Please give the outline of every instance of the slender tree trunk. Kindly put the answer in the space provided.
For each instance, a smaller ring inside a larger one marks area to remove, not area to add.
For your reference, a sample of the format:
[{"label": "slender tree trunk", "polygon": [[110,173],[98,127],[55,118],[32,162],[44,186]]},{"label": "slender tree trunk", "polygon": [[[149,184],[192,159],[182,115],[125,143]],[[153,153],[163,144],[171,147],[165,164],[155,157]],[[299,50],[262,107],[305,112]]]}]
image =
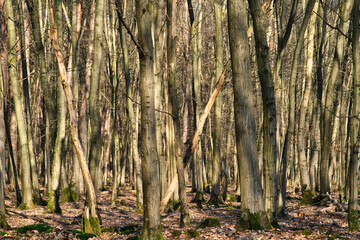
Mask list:
[{"label": "slender tree trunk", "polygon": [[[295,116],[296,108],[295,110],[296,96],[296,87],[297,71],[300,54],[304,41],[305,32],[307,28],[316,0],[309,0],[307,4],[304,18],[301,26],[300,31],[297,37],[295,52],[294,51],[291,73],[290,78],[288,102],[289,100],[288,111],[288,125],[285,137],[284,146],[282,156],[284,159],[283,161],[289,162],[288,160],[291,154],[294,156],[295,147],[292,152],[291,150],[293,143],[293,139],[295,132]],[[306,190],[306,186],[304,190]],[[292,160],[295,161],[295,159]]]},{"label": "slender tree trunk", "polygon": [[78,131],[78,124],[76,116],[77,113],[74,111],[73,102],[73,97],[67,72],[63,55],[57,41],[57,34],[56,23],[54,13],[54,6],[53,1],[49,0],[49,14],[51,26],[50,31],[50,37],[57,62],[61,78],[59,78],[62,84],[64,91],[67,105],[67,109],[69,113],[69,119],[70,131],[73,144],[77,153],[77,155],[84,178],[85,185],[87,192],[87,200],[86,204],[84,208],[84,213],[82,221],[82,231],[89,233],[101,234],[100,223],[96,211],[96,195],[95,190],[87,163],[85,154],[80,141]]},{"label": "slender tree trunk", "polygon": [[298,152],[300,175],[301,185],[302,189],[303,197],[308,198],[312,196],[310,180],[309,169],[309,163],[306,156],[306,147],[307,149],[306,140],[306,115],[312,113],[308,109],[309,102],[311,93],[312,83],[313,62],[314,54],[314,49],[315,39],[314,41],[315,33],[315,29],[316,25],[315,23],[317,15],[313,12],[317,12],[318,6],[316,2],[310,18],[308,30],[307,49],[306,71],[305,78],[305,87],[299,111],[299,119],[297,140]]},{"label": "slender tree trunk", "polygon": [[[344,51],[345,36],[338,33],[336,47],[329,77],[325,94],[325,104],[323,107],[320,120],[321,130],[321,150],[320,173],[320,192],[324,194],[330,192],[329,169],[330,151],[329,151],[331,144],[331,139],[333,128],[332,129],[333,119],[333,114],[335,111],[337,91],[338,87],[341,83],[341,79],[339,76],[340,68],[343,61]],[[339,29],[344,33],[348,32],[350,21],[347,21],[350,17],[352,11],[354,0],[347,0],[342,3],[340,17],[344,21],[340,21]]]},{"label": "slender tree trunk", "polygon": [[153,45],[151,33],[151,16],[154,6],[152,2],[147,0],[136,1],[136,18],[137,16],[139,42],[141,49],[139,53],[140,59],[140,79],[141,101],[141,133],[142,139],[141,143],[142,163],[143,184],[144,196],[144,221],[143,228],[140,239],[162,239],[160,209],[160,191],[159,178],[158,161],[156,149],[156,129],[154,101],[154,80],[153,57]]},{"label": "slender tree trunk", "polygon": [[[221,142],[222,138],[221,129],[221,120],[222,96],[219,96],[216,100],[214,106],[214,127],[213,144],[212,169],[212,189],[211,194],[210,203],[214,204],[218,204],[221,199],[219,199],[221,178]],[[215,75],[215,79],[219,79],[221,75],[223,68],[223,48],[222,19],[222,0],[214,0],[215,18],[215,23],[216,33],[215,42],[216,60],[215,67],[216,71]]]},{"label": "slender tree trunk", "polygon": [[269,228],[270,224],[266,216],[258,166],[258,162],[256,145],[255,112],[253,101],[253,91],[251,77],[251,70],[249,44],[247,34],[247,23],[246,0],[228,0],[228,19],[230,48],[233,76],[234,104],[237,154],[240,171],[242,204],[241,205],[242,213],[239,221],[242,228],[253,229],[258,229]]},{"label": "slender tree trunk", "polygon": [[19,84],[19,74],[17,69],[16,54],[16,47],[17,42],[16,37],[15,20],[13,12],[13,5],[11,0],[5,0],[5,7],[8,19],[7,21],[8,33],[8,38],[9,50],[8,61],[10,74],[11,86],[13,94],[19,138],[21,154],[21,170],[22,202],[21,207],[25,209],[32,208],[34,207],[32,199],[32,188],[30,184],[31,180],[29,152],[29,148],[27,135],[26,124],[26,120],[24,117],[24,108],[23,110],[24,97],[21,91]]},{"label": "slender tree trunk", "polygon": [[4,110],[5,105],[4,102],[5,98],[4,97],[4,92],[3,79],[2,70],[0,67],[0,228],[2,229],[6,229],[10,227],[7,222],[6,219],[5,197],[5,171],[6,151],[5,149],[6,145],[6,134]]},{"label": "slender tree trunk", "polygon": [[[54,151],[52,164],[51,189],[50,187],[49,199],[47,207],[47,211],[53,213],[61,213],[61,209],[59,204],[60,186],[60,173],[62,161],[65,160],[61,158],[65,139],[66,121],[65,100],[64,91],[60,81],[58,81],[57,86],[57,131],[55,143],[54,147]],[[62,37],[62,12],[61,1],[55,1],[54,3],[56,23],[57,23],[57,29],[59,29],[58,36],[58,42],[61,49],[63,44]],[[57,78],[61,77],[59,72]]]},{"label": "slender tree trunk", "polygon": [[182,160],[182,146],[180,128],[180,121],[178,101],[177,99],[176,92],[179,86],[176,81],[176,40],[177,36],[176,29],[176,23],[177,5],[176,0],[167,0],[167,52],[168,62],[167,60],[168,68],[168,89],[170,101],[169,100],[170,107],[172,110],[172,117],[174,129],[175,150],[176,166],[178,178],[179,194],[181,208],[180,227],[189,226],[190,224],[190,220],[188,204],[186,192],[186,186],[185,179],[184,168]]},{"label": "slender tree trunk", "polygon": [[350,133],[351,155],[349,167],[349,195],[348,214],[348,218],[349,230],[359,230],[358,209],[358,176],[359,160],[358,162],[359,154],[359,121],[358,117],[360,110],[360,75],[359,32],[359,10],[360,0],[354,0],[353,13],[353,29],[352,42],[353,64],[353,90],[354,92],[353,97],[352,116],[350,126]]},{"label": "slender tree trunk", "polygon": [[103,52],[102,48],[104,21],[104,15],[105,1],[96,1],[95,17],[94,40],[94,57],[91,69],[91,78],[89,98],[89,108],[90,126],[91,130],[89,138],[90,139],[89,152],[89,165],[92,178],[95,184],[95,188],[99,190],[98,182],[97,180],[100,176],[100,159],[102,146],[101,127],[101,122],[100,103],[99,98],[101,78],[102,52]]},{"label": "slender tree trunk", "polygon": [[[154,42],[154,60],[155,82],[155,109],[161,110],[162,106],[162,82],[163,80],[162,67],[163,69],[162,62],[164,55],[164,35],[163,26],[165,18],[165,7],[166,1],[162,0],[157,2],[158,7],[154,8],[153,18],[154,24],[153,32]],[[164,172],[166,175],[166,168],[165,155],[163,147],[162,139],[162,135],[161,128],[162,130],[161,117],[161,112],[155,112],[156,124],[156,134],[157,152],[159,161],[160,183],[160,196],[162,197],[165,193],[167,186],[166,176],[164,179]]]}]

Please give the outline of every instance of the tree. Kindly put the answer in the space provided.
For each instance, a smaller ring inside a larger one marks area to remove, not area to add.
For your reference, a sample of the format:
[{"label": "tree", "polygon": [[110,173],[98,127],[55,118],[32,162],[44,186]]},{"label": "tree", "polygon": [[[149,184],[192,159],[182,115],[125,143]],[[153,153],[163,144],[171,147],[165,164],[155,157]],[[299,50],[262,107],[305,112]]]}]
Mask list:
[{"label": "tree", "polygon": [[85,185],[87,192],[87,199],[82,220],[82,225],[81,227],[83,232],[90,233],[101,234],[100,224],[99,219],[97,215],[96,208],[96,195],[95,190],[87,163],[86,156],[84,152],[79,138],[78,129],[78,124],[75,111],[73,105],[73,97],[72,92],[70,86],[70,80],[67,75],[67,71],[65,66],[63,54],[58,44],[57,35],[56,22],[54,14],[54,3],[50,0],[49,1],[49,14],[51,26],[50,31],[50,37],[55,56],[56,56],[58,66],[61,78],[59,78],[63,87],[65,95],[66,103],[70,121],[69,122],[71,137],[80,165],[84,179]]},{"label": "tree", "polygon": [[249,1],[250,12],[253,21],[255,41],[257,66],[261,87],[263,111],[263,123],[262,127],[263,143],[263,159],[262,159],[264,166],[264,185],[265,209],[272,224],[277,225],[277,182],[277,145],[276,126],[277,126],[274,82],[271,74],[269,48],[267,42],[264,14],[261,9],[260,1]]},{"label": "tree", "polygon": [[333,130],[332,126],[333,120],[333,113],[335,112],[336,102],[337,88],[338,90],[342,80],[339,76],[339,74],[344,55],[344,49],[346,37],[341,34],[347,33],[350,25],[350,21],[346,21],[351,18],[350,17],[352,11],[354,0],[347,0],[341,3],[341,10],[339,20],[338,29],[342,32],[337,32],[336,46],[332,63],[330,75],[329,75],[325,91],[325,102],[323,107],[321,111],[320,123],[321,129],[321,149],[320,172],[320,192],[324,194],[330,192],[329,167],[329,162],[330,158],[329,151],[331,144],[331,138]]},{"label": "tree", "polygon": [[[212,174],[212,189],[210,203],[216,204],[221,200],[219,199],[221,178],[221,142],[222,138],[221,129],[221,119],[222,97],[220,96],[215,100],[214,109],[214,128],[213,143]],[[215,79],[219,79],[221,75],[223,68],[223,49],[222,18],[222,1],[216,0],[214,2],[215,15],[215,19],[216,37],[215,42],[216,60],[215,67],[216,71],[215,75]]]},{"label": "tree", "polygon": [[136,15],[138,27],[138,33],[140,49],[139,53],[140,61],[140,80],[141,102],[141,135],[142,137],[141,148],[143,183],[144,199],[144,220],[143,229],[140,238],[143,239],[162,239],[160,211],[160,190],[159,179],[158,160],[157,156],[156,145],[154,95],[154,75],[153,52],[153,45],[151,33],[152,26],[151,23],[151,15],[154,7],[152,2],[148,0],[140,0],[136,2]]},{"label": "tree", "polygon": [[9,71],[10,78],[11,82],[11,88],[13,93],[18,131],[19,135],[19,139],[21,152],[21,173],[22,199],[21,208],[28,209],[34,207],[32,199],[32,193],[31,180],[31,176],[30,171],[31,171],[29,155],[29,150],[27,132],[26,118],[24,118],[24,111],[23,107],[24,101],[24,97],[21,91],[19,84],[19,73],[17,68],[16,55],[16,46],[17,42],[16,38],[15,17],[13,11],[13,6],[11,0],[6,0],[5,3],[6,12],[8,19],[7,18],[8,35],[9,49],[10,49],[8,57]]},{"label": "tree", "polygon": [[0,69],[0,228],[5,228],[3,229],[9,228],[9,226],[6,220],[5,196],[5,169],[6,153],[5,149],[6,143],[6,130],[5,126],[4,109],[5,106],[4,101],[5,100],[4,96],[3,77],[2,73],[2,69]]},{"label": "tree", "polygon": [[353,8],[353,28],[352,43],[353,65],[353,96],[352,115],[350,129],[350,142],[351,154],[349,166],[349,194],[348,217],[349,230],[359,230],[358,209],[358,176],[359,160],[358,162],[359,154],[359,118],[358,118],[360,111],[360,75],[359,32],[359,8],[360,2],[359,0],[355,0]]},{"label": "tree", "polygon": [[241,205],[242,213],[239,221],[243,228],[253,229],[256,228],[269,228],[270,224],[266,215],[264,205],[263,194],[261,186],[256,146],[256,142],[257,136],[255,128],[255,120],[251,78],[251,71],[249,45],[247,35],[247,23],[246,0],[229,0],[227,4],[231,61],[232,63],[234,102],[236,141],[238,163],[240,170],[240,174],[242,203]]},{"label": "tree", "polygon": [[100,103],[99,98],[101,77],[102,55],[103,50],[102,49],[103,34],[104,22],[104,11],[105,1],[96,1],[95,17],[94,40],[94,57],[91,69],[91,78],[89,98],[89,109],[90,127],[91,129],[89,139],[89,164],[91,175],[95,185],[96,190],[100,187],[97,180],[101,177],[100,174],[100,160],[102,144],[101,131],[101,124]]},{"label": "tree", "polygon": [[185,179],[184,168],[182,160],[182,148],[180,128],[180,123],[179,108],[176,93],[178,86],[176,79],[176,15],[177,11],[176,0],[167,0],[167,36],[168,76],[168,91],[170,100],[169,105],[171,110],[174,129],[175,145],[175,152],[176,166],[178,178],[179,194],[181,208],[180,227],[189,226],[190,222],[188,203],[186,192],[186,184]]}]

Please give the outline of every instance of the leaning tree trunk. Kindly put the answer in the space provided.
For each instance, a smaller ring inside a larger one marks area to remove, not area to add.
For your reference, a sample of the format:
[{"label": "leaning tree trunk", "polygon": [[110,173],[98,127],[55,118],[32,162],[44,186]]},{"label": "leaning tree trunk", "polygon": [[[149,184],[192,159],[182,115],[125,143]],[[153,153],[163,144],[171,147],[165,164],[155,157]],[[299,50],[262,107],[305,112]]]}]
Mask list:
[{"label": "leaning tree trunk", "polygon": [[[320,192],[324,194],[330,191],[329,168],[329,160],[330,156],[329,151],[331,144],[331,139],[333,128],[332,129],[333,119],[333,115],[336,105],[337,94],[337,90],[341,84],[340,71],[341,65],[343,61],[344,52],[344,48],[346,37],[339,33],[338,32],[337,37],[336,47],[330,73],[327,84],[325,99],[325,104],[322,110],[321,115],[320,121],[321,131],[321,150],[320,173]],[[353,6],[354,0],[347,0],[342,3],[340,17],[339,18],[340,23],[339,28],[341,32],[346,34],[349,31],[350,21],[346,21],[350,18]]]},{"label": "leaning tree trunk", "polygon": [[96,189],[100,188],[97,183],[99,182],[97,180],[100,176],[100,159],[102,146],[101,129],[101,123],[100,102],[99,100],[101,72],[102,58],[103,52],[102,48],[104,21],[104,13],[105,1],[96,1],[95,17],[94,40],[94,57],[91,70],[91,78],[89,98],[89,108],[90,128],[91,128],[89,144],[89,164],[90,168],[91,176],[95,184]]},{"label": "leaning tree trunk", "polygon": [[[221,178],[221,142],[222,138],[221,129],[221,116],[222,100],[222,96],[220,96],[215,100],[214,109],[214,130],[213,141],[212,172],[212,188],[210,202],[212,204],[217,204],[222,201],[219,199]],[[222,0],[214,0],[215,18],[215,23],[216,33],[215,44],[216,58],[215,69],[216,67],[215,79],[219,79],[221,75],[223,68],[223,50],[222,17]]]},{"label": "leaning tree trunk", "polygon": [[156,148],[155,117],[154,98],[155,94],[154,90],[153,45],[151,33],[151,16],[154,6],[150,0],[140,0],[136,2],[136,15],[138,27],[140,65],[140,79],[141,101],[141,133],[142,139],[141,143],[142,163],[143,184],[144,198],[144,221],[143,228],[140,239],[162,239],[160,209],[160,191],[159,178],[158,161]]},{"label": "leaning tree trunk", "polygon": [[239,222],[242,228],[253,229],[259,229],[270,228],[270,224],[266,215],[265,210],[258,163],[256,144],[257,139],[255,125],[255,112],[253,100],[253,92],[251,75],[250,54],[247,33],[247,8],[245,0],[228,0],[228,20],[230,48],[233,77],[234,103],[236,138],[236,142],[238,162],[240,170],[242,205],[241,203],[242,213]]},{"label": "leaning tree trunk", "polygon": [[21,91],[19,84],[19,74],[17,70],[16,53],[16,47],[17,41],[15,25],[15,20],[13,12],[13,5],[11,0],[5,0],[5,7],[7,15],[8,40],[9,48],[8,62],[9,66],[11,85],[14,101],[19,138],[21,153],[21,171],[22,201],[21,208],[27,209],[34,207],[32,199],[32,192],[31,181],[30,164],[27,133],[26,126],[26,121],[24,117],[24,108],[23,110],[24,97]]},{"label": "leaning tree trunk", "polygon": [[180,128],[180,121],[178,101],[177,99],[176,92],[179,86],[176,82],[176,19],[177,9],[176,0],[167,0],[167,52],[168,62],[167,60],[168,68],[168,90],[170,101],[169,100],[170,109],[172,109],[172,117],[174,129],[175,150],[176,166],[178,178],[179,194],[181,208],[180,227],[189,226],[190,222],[188,203],[186,192],[186,188],[185,175],[184,168],[182,160],[182,146]]},{"label": "leaning tree trunk", "polygon": [[276,128],[277,124],[275,98],[275,93],[274,82],[271,75],[269,47],[267,43],[267,34],[265,24],[265,16],[261,9],[260,1],[248,0],[249,5],[254,27],[254,31],[256,51],[257,68],[261,86],[263,113],[263,149],[264,185],[265,209],[267,213],[268,217],[272,224],[277,225],[277,196],[278,192],[277,177],[277,147]]},{"label": "leaning tree trunk", "polygon": [[87,200],[86,204],[84,208],[84,214],[82,220],[82,231],[88,233],[101,234],[100,224],[99,219],[96,212],[96,195],[94,186],[92,181],[85,154],[83,149],[79,138],[77,116],[76,118],[77,113],[74,111],[73,102],[73,97],[70,85],[70,80],[67,75],[67,71],[65,65],[65,61],[62,53],[57,41],[57,32],[55,19],[54,12],[54,6],[53,1],[49,0],[49,14],[51,26],[50,31],[50,38],[52,42],[53,49],[56,57],[59,70],[61,78],[59,78],[63,87],[69,115],[69,123],[71,136],[73,144],[75,148],[82,172],[84,179],[86,189],[87,193]]},{"label": "leaning tree trunk", "polygon": [[350,176],[349,181],[349,193],[348,216],[348,222],[349,230],[359,230],[358,209],[358,178],[359,138],[359,118],[358,118],[360,111],[360,75],[359,32],[359,6],[360,0],[355,0],[353,8],[353,33],[352,42],[353,64],[353,89],[354,93],[353,96],[352,115],[350,129],[350,141],[351,155],[349,167],[349,172]]}]

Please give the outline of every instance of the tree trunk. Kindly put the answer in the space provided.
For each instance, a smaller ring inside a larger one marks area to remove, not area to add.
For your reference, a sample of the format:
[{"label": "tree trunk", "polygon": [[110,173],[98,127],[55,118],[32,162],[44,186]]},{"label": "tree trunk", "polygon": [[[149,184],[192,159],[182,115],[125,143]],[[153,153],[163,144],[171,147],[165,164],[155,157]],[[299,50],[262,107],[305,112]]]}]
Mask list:
[{"label": "tree trunk", "polygon": [[267,43],[267,36],[265,24],[265,16],[261,9],[261,5],[260,1],[252,1],[248,0],[249,5],[254,27],[254,31],[256,51],[257,68],[261,86],[263,113],[263,153],[264,175],[264,187],[265,207],[268,217],[272,224],[277,225],[277,190],[278,185],[277,180],[277,139],[276,133],[277,121],[276,116],[275,93],[274,82],[271,75],[269,47]]},{"label": "tree trunk", "polygon": [[[320,120],[321,130],[321,150],[320,173],[320,192],[323,194],[330,192],[329,169],[329,160],[330,156],[329,151],[331,144],[332,129],[333,119],[333,114],[335,111],[337,91],[338,88],[341,83],[341,79],[339,76],[340,68],[343,60],[344,52],[344,48],[345,38],[342,34],[338,33],[336,47],[329,77],[325,94],[325,104],[323,107]],[[348,32],[350,21],[347,21],[350,17],[352,11],[354,0],[347,0],[342,3],[340,17],[342,19],[346,21],[340,21],[339,29],[344,33]]]},{"label": "tree trunk", "polygon": [[358,171],[359,165],[358,161],[359,155],[359,121],[358,117],[360,110],[360,75],[359,32],[359,10],[360,0],[354,0],[353,13],[353,29],[352,42],[353,64],[353,92],[354,90],[353,98],[352,115],[350,129],[351,159],[350,157],[349,172],[350,177],[349,180],[349,193],[348,216],[348,222],[349,230],[359,230],[358,209]]},{"label": "tree trunk", "polygon": [[144,221],[143,228],[140,239],[162,239],[160,209],[160,191],[159,178],[158,161],[156,147],[156,124],[155,119],[154,96],[155,95],[154,88],[153,49],[153,45],[151,33],[151,16],[154,6],[152,2],[148,0],[140,0],[136,2],[136,15],[138,27],[138,31],[139,43],[141,48],[139,53],[140,59],[140,79],[141,101],[141,132],[142,140],[141,144],[142,162],[143,185],[144,195]]},{"label": "tree trunk", "polygon": [[190,222],[188,203],[186,192],[186,185],[185,180],[184,167],[182,161],[182,146],[180,128],[180,121],[178,101],[177,99],[176,92],[179,86],[176,81],[176,40],[177,36],[176,31],[176,22],[177,6],[176,0],[167,0],[167,55],[168,59],[167,63],[168,77],[168,89],[170,101],[169,100],[170,109],[172,109],[172,117],[174,129],[175,150],[176,166],[178,178],[179,194],[180,202],[181,206],[180,227],[189,226]]},{"label": "tree trunk", "polygon": [[57,32],[55,19],[54,12],[54,6],[53,1],[49,0],[49,14],[51,26],[50,31],[50,38],[52,42],[53,49],[56,57],[61,78],[59,78],[62,84],[64,91],[67,105],[67,109],[69,113],[69,123],[71,136],[73,144],[77,153],[77,154],[84,179],[85,185],[87,192],[87,200],[86,204],[84,208],[84,213],[81,227],[83,232],[92,233],[97,234],[97,235],[101,234],[100,223],[96,211],[96,195],[94,186],[91,177],[87,163],[85,154],[80,141],[78,131],[78,124],[76,116],[77,113],[74,111],[73,102],[73,97],[72,92],[70,86],[70,80],[67,75],[64,58],[60,48],[57,42]]},{"label": "tree trunk", "polygon": [[308,198],[312,196],[311,189],[309,169],[309,163],[306,154],[307,145],[306,144],[306,130],[305,132],[306,124],[306,115],[312,113],[306,109],[308,109],[309,102],[311,94],[313,65],[315,37],[315,29],[316,25],[315,23],[317,15],[314,12],[317,12],[318,6],[316,2],[312,13],[310,19],[307,36],[308,36],[306,67],[305,80],[305,87],[299,111],[299,118],[297,142],[300,174],[301,185],[303,197]]},{"label": "tree trunk", "polygon": [[[215,100],[214,109],[214,130],[213,139],[212,174],[212,188],[210,202],[212,204],[217,204],[222,201],[219,199],[221,178],[221,142],[222,138],[221,129],[221,120],[222,96],[220,96]],[[221,75],[223,68],[223,47],[222,40],[223,42],[222,25],[222,0],[214,0],[215,18],[215,25],[216,33],[215,42],[216,60],[215,67],[216,71],[215,75],[215,79],[219,79]]]},{"label": "tree trunk", "polygon": [[4,95],[3,77],[2,73],[2,69],[0,67],[0,122],[0,228],[2,229],[6,229],[10,227],[7,222],[6,219],[5,197],[5,171],[6,151],[6,130],[5,126],[4,109],[5,106],[4,101],[5,100]]},{"label": "tree trunk", "polygon": [[250,54],[247,33],[247,23],[246,0],[228,0],[228,16],[229,36],[233,78],[234,102],[235,121],[237,154],[240,173],[242,202],[241,206],[242,212],[239,222],[242,228],[253,229],[258,228],[262,229],[266,228],[270,228],[270,224],[266,216],[258,166],[258,162],[256,145],[255,112],[253,100],[253,92],[251,76]]},{"label": "tree trunk", "polygon": [[7,21],[9,50],[8,61],[10,74],[11,86],[13,94],[16,116],[19,138],[21,154],[21,171],[22,201],[21,208],[28,209],[34,207],[32,199],[32,188],[30,184],[31,180],[29,152],[28,138],[27,137],[26,120],[24,117],[24,108],[23,110],[24,97],[21,91],[19,84],[19,74],[17,70],[16,53],[16,47],[17,42],[16,37],[15,20],[13,12],[13,6],[11,0],[5,0],[5,6],[8,19]]},{"label": "tree trunk", "polygon": [[[160,110],[162,109],[162,82],[163,80],[162,67],[163,69],[162,62],[164,54],[164,36],[163,26],[165,18],[165,7],[166,1],[162,0],[157,2],[158,7],[154,8],[154,17],[153,15],[154,27],[153,29],[154,33],[154,54],[155,88],[155,109]],[[155,112],[156,124],[156,136],[157,152],[159,161],[160,183],[160,194],[161,198],[165,193],[167,188],[166,172],[167,172],[166,168],[165,155],[163,146],[162,135],[161,112]]]},{"label": "tree trunk", "polygon": [[94,57],[91,69],[91,78],[89,98],[89,110],[90,126],[91,130],[89,138],[89,165],[92,178],[95,184],[95,189],[98,189],[102,186],[98,186],[98,182],[97,180],[100,176],[100,159],[102,146],[101,127],[101,122],[100,103],[99,98],[101,78],[102,52],[103,52],[102,48],[104,21],[104,13],[105,1],[96,1],[95,16],[94,41]]}]

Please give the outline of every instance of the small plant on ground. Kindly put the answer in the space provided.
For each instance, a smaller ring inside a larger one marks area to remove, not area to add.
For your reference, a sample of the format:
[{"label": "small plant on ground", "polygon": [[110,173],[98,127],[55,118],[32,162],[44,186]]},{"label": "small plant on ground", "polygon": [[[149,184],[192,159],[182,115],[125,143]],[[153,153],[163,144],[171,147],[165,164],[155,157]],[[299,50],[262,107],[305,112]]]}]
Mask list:
[{"label": "small plant on ground", "polygon": [[311,231],[307,229],[304,229],[302,232],[303,235],[307,236],[311,235]]},{"label": "small plant on ground", "polygon": [[173,236],[171,237],[178,237],[183,233],[179,230],[174,230],[171,235]]},{"label": "small plant on ground", "polygon": [[201,222],[196,228],[196,229],[200,228],[211,227],[220,227],[221,224],[220,223],[219,219],[215,218],[207,218]]},{"label": "small plant on ground", "polygon": [[18,228],[16,232],[19,233],[26,233],[28,231],[33,231],[35,230],[41,233],[47,233],[51,232],[52,228],[50,225],[46,224],[30,224],[32,225],[27,225],[23,227]]},{"label": "small plant on ground", "polygon": [[135,232],[137,227],[139,226],[135,225],[126,225],[128,226],[121,227],[119,231],[120,233],[120,234],[124,235],[128,235]]},{"label": "small plant on ground", "polygon": [[199,232],[193,229],[191,229],[187,231],[186,234],[189,238],[195,238],[199,236],[200,236]]},{"label": "small plant on ground", "polygon": [[336,235],[329,236],[328,239],[329,240],[342,239],[344,238],[340,236],[336,234]]},{"label": "small plant on ground", "polygon": [[128,240],[137,240],[140,238],[137,236],[131,236],[126,239]]}]

